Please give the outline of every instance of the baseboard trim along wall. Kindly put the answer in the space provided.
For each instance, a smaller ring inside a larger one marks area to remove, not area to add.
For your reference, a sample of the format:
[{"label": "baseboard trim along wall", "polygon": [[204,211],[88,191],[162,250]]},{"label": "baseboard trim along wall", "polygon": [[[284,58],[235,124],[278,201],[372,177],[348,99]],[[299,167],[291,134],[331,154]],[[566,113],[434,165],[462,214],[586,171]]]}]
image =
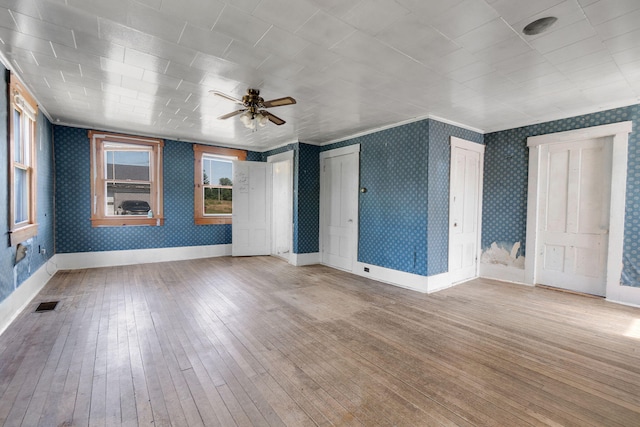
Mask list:
[{"label": "baseboard trim along wall", "polygon": [[532,285],[525,282],[525,270],[520,268],[498,264],[479,263],[479,277],[484,278],[519,284],[527,285],[531,286]]},{"label": "baseboard trim along wall", "polygon": [[190,246],[182,247],[108,251],[96,252],[74,253],[56,254],[57,262],[59,270],[67,270],[125,265],[150,263],[174,261],[214,257],[227,256],[231,256],[231,244],[224,245]]},{"label": "baseboard trim along wall", "polygon": [[6,298],[0,304],[0,336],[24,308],[28,306],[31,302],[44,287],[53,275],[57,272],[56,263],[57,256],[55,255],[37,270],[19,286]]},{"label": "baseboard trim along wall", "polygon": [[359,262],[356,262],[352,273],[364,277],[385,283],[423,293],[431,293],[453,286],[450,282],[448,272],[432,276],[423,276],[382,267]]},{"label": "baseboard trim along wall", "polygon": [[306,253],[300,254],[292,253],[290,258],[289,263],[295,266],[301,266],[319,264],[321,260],[320,259],[320,253]]}]

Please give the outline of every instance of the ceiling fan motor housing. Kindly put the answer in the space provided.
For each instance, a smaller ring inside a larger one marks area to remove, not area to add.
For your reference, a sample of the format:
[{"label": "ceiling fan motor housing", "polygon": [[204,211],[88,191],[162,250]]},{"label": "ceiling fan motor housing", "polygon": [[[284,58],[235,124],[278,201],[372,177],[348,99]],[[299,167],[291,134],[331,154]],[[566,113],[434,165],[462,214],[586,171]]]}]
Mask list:
[{"label": "ceiling fan motor housing", "polygon": [[244,106],[249,108],[253,107],[255,108],[261,106],[264,101],[264,99],[258,95],[261,93],[256,89],[248,89],[246,95],[244,95],[242,99]]}]

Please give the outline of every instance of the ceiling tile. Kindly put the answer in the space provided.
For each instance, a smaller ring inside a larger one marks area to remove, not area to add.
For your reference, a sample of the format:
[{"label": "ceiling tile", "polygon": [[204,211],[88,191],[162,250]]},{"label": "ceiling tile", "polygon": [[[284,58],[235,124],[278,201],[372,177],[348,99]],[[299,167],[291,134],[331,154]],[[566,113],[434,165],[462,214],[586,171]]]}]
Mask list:
[{"label": "ceiling tile", "polygon": [[640,29],[638,29],[612,38],[605,41],[605,44],[611,53],[615,54],[621,52],[630,48],[635,47],[640,45]]},{"label": "ceiling tile", "polygon": [[566,0],[537,0],[533,1],[529,0],[499,0],[492,3],[491,6],[510,24],[514,24],[538,14]]},{"label": "ceiling tile", "polygon": [[434,18],[429,17],[428,20],[432,25],[448,37],[452,39],[459,37],[476,28],[498,17],[497,12],[483,0],[466,0]]},{"label": "ceiling tile", "polygon": [[159,11],[168,16],[177,18],[178,21],[185,21],[190,24],[201,28],[210,30],[217,20],[224,7],[224,2],[216,0],[182,0],[178,2],[172,1],[161,1]]},{"label": "ceiling tile", "polygon": [[309,46],[310,43],[298,36],[274,26],[272,26],[256,45],[257,48],[273,53],[277,54],[283,58],[290,59],[296,56],[301,51]]},{"label": "ceiling tile", "polygon": [[16,23],[18,31],[25,34],[42,39],[56,42],[68,46],[75,47],[72,31],[68,28],[42,21],[33,17],[15,12],[12,13]]},{"label": "ceiling tile", "polygon": [[500,18],[496,18],[478,27],[455,39],[455,42],[471,52],[477,52],[496,44],[506,39],[514,36],[514,30]]},{"label": "ceiling tile", "polygon": [[187,24],[179,40],[179,44],[194,50],[216,56],[222,57],[231,43],[233,39],[223,34],[207,30]]},{"label": "ceiling tile", "polygon": [[375,34],[383,28],[402,16],[406,15],[411,11],[401,7],[393,0],[369,0],[361,2],[347,12],[342,18],[347,23],[360,30],[370,34]]},{"label": "ceiling tile", "polygon": [[551,62],[556,64],[573,60],[605,49],[605,46],[599,37],[591,37],[570,45],[569,45],[545,54],[544,57]]},{"label": "ceiling tile", "polygon": [[236,40],[234,40],[229,46],[224,54],[224,58],[236,64],[253,68],[257,68],[268,58],[270,54]]},{"label": "ceiling tile", "polygon": [[596,26],[596,29],[602,39],[607,40],[635,30],[640,29],[640,8],[619,17],[610,20]]},{"label": "ceiling tile", "polygon": [[125,51],[124,63],[130,65],[144,69],[160,73],[165,71],[168,66],[169,62],[168,60],[160,58],[154,55],[147,54],[131,48],[127,48]]},{"label": "ceiling tile", "polygon": [[292,9],[290,0],[262,0],[252,13],[255,16],[287,31],[294,32],[299,28],[312,16],[318,11],[318,7],[305,0],[296,0],[296,7]]},{"label": "ceiling tile", "polygon": [[161,12],[135,2],[130,4],[127,20],[127,24],[132,27],[164,40],[177,43],[184,28],[186,23],[185,21],[177,19],[173,16]]},{"label": "ceiling tile", "polygon": [[529,42],[535,49],[544,54],[592,37],[597,34],[595,30],[589,21],[584,19],[573,24],[554,31],[552,26],[551,30],[538,38]]},{"label": "ceiling tile", "polygon": [[218,20],[214,26],[215,31],[223,34],[251,45],[255,45],[260,40],[270,27],[271,25],[233,6],[227,5],[222,12]]},{"label": "ceiling tile", "polygon": [[636,0],[617,0],[613,1],[607,0],[600,0],[584,7],[584,11],[587,17],[594,26],[598,25],[636,10],[640,8],[640,3]]},{"label": "ceiling tile", "polygon": [[354,28],[337,18],[322,11],[320,11],[315,14],[301,27],[295,33],[305,39],[320,46],[331,47],[344,39],[355,31]]},{"label": "ceiling tile", "polygon": [[358,4],[362,0],[308,0],[314,5],[327,13],[337,17],[342,17]]},{"label": "ceiling tile", "polygon": [[73,28],[75,32],[82,32],[98,38],[98,21],[96,16],[68,6],[67,5],[48,2],[40,2],[38,7],[41,15],[46,17],[46,21],[61,27]]}]

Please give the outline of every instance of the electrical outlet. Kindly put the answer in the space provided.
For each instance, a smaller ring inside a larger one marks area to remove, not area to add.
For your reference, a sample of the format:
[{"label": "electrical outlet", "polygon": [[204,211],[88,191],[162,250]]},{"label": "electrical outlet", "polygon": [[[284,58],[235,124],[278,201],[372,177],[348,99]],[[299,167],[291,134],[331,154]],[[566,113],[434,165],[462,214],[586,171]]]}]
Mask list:
[{"label": "electrical outlet", "polygon": [[41,248],[40,251],[40,252],[44,257],[46,254],[46,250],[45,248]]},{"label": "electrical outlet", "polygon": [[364,272],[369,272],[369,267],[364,267]]}]

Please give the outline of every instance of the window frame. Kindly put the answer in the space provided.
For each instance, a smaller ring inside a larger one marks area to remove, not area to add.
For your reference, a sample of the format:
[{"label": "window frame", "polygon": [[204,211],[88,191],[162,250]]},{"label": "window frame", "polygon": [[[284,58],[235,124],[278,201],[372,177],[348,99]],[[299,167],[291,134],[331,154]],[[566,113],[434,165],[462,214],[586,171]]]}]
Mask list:
[{"label": "window frame", "polygon": [[[164,225],[163,194],[163,151],[164,139],[141,137],[91,130],[88,132],[91,149],[91,165],[90,169],[91,175],[91,219],[92,227],[117,226],[159,226]],[[110,150],[105,150],[105,145],[109,143],[137,145],[150,152],[149,178],[151,183],[149,204],[153,213],[153,217],[126,215],[107,215],[105,211],[106,203],[106,176],[105,171],[106,163],[105,152]]]},{"label": "window frame", "polygon": [[205,186],[203,178],[203,157],[210,156],[223,158],[226,160],[232,159],[233,160],[246,161],[247,152],[244,150],[240,150],[195,144],[193,145],[194,155],[194,223],[197,225],[228,224],[232,224],[232,214],[204,215],[204,199],[203,194]]},{"label": "window frame", "polygon": [[[38,106],[35,100],[13,72],[9,79],[9,185],[9,222],[10,240],[12,247],[36,235],[38,231],[36,186],[37,176],[37,160],[36,139]],[[17,194],[15,189],[16,179],[16,168],[26,171],[27,189],[27,220],[17,223],[15,212],[17,207],[16,198]],[[23,162],[16,161],[15,137],[16,127],[14,116],[15,110],[21,114],[20,149]],[[29,129],[29,141],[24,141],[24,129],[27,125]]]}]

